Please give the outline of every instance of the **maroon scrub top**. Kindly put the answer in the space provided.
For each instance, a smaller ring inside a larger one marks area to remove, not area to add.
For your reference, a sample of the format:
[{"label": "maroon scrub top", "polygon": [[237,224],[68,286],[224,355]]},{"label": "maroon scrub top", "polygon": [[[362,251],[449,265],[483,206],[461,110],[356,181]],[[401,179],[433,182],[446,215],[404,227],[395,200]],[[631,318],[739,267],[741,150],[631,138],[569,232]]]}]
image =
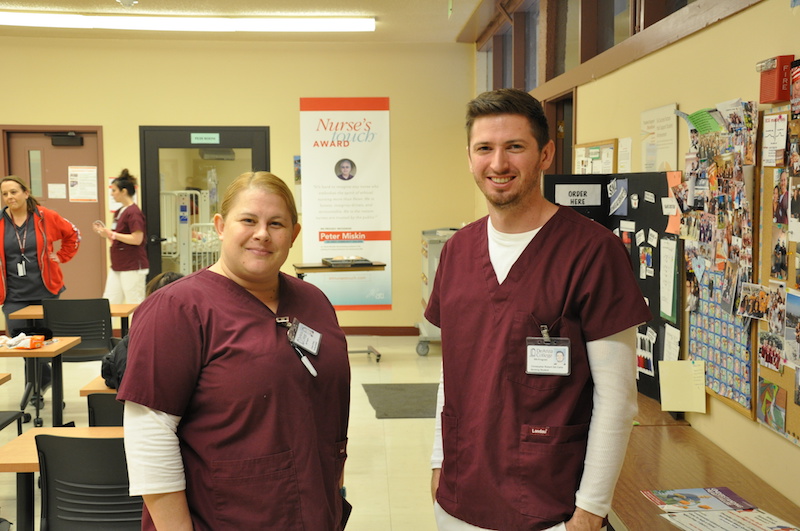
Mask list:
[{"label": "maroon scrub top", "polygon": [[[146,249],[146,236],[140,245],[130,245],[117,240],[112,240],[110,249],[111,267],[113,271],[129,271],[149,268],[149,264]],[[145,236],[147,232],[144,215],[138,206],[134,203],[115,214],[115,226],[114,231],[123,234],[132,234],[137,231],[141,231]]]},{"label": "maroon scrub top", "polygon": [[[279,312],[275,313],[232,280],[205,269],[172,283],[149,296],[137,310],[131,327],[127,370],[118,397],[182,417],[177,432],[185,468],[188,502],[195,530],[229,529],[339,530],[342,507],[339,483],[346,455],[350,376],[346,341],[330,302],[317,287],[281,273]],[[275,325],[277,316],[294,318],[322,334],[319,356],[309,356],[319,375],[313,378],[290,345],[285,328]],[[145,508],[143,529],[155,529]]]},{"label": "maroon scrub top", "polygon": [[[562,206],[537,234],[499,285],[488,254],[487,217],[459,230],[444,246],[425,317],[442,331],[445,403],[442,418],[444,458],[436,500],[448,513],[472,525],[497,530],[543,530],[567,520],[575,510],[575,496],[582,474],[592,408],[593,388],[585,342],[604,338],[652,319],[633,274],[629,255],[619,239],[604,227]],[[571,341],[571,372],[569,376],[526,374],[526,337],[542,337],[540,326],[547,325],[551,337],[568,337]]]}]

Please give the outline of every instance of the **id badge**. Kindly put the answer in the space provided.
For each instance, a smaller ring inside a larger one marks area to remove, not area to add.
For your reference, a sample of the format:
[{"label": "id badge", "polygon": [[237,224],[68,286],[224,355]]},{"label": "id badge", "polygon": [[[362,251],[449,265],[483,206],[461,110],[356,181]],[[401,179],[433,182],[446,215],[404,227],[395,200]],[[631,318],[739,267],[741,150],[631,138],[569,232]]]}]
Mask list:
[{"label": "id badge", "polygon": [[318,332],[294,319],[288,333],[289,340],[294,344],[302,348],[307,352],[315,356],[318,355],[321,338],[321,334]]},{"label": "id badge", "polygon": [[526,369],[527,374],[542,375],[569,376],[571,371],[570,342],[569,338],[559,338],[555,337],[547,339],[540,337],[528,337],[526,340],[526,354],[527,358]]},{"label": "id badge", "polygon": [[22,277],[26,276],[26,268],[24,260],[22,260],[17,264],[18,276]]}]

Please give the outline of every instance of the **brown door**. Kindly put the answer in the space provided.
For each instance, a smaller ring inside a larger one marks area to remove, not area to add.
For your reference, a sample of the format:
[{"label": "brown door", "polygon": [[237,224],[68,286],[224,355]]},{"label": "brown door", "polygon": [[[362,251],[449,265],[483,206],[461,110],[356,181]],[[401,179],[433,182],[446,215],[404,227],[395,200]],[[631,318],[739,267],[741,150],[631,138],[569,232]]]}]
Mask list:
[{"label": "brown door", "polygon": [[[97,236],[92,230],[93,220],[107,220],[103,210],[107,188],[99,162],[98,135],[96,131],[76,133],[83,138],[82,145],[56,145],[70,142],[59,142],[65,137],[55,132],[10,132],[6,134],[8,150],[8,166],[10,173],[19,177],[29,185],[34,197],[45,207],[55,211],[78,227],[81,232],[81,241],[78,253],[70,262],[62,265],[66,288],[61,297],[66,299],[97,298],[103,295],[108,251],[105,240]],[[70,186],[69,177],[70,168],[77,177],[78,186]]]}]

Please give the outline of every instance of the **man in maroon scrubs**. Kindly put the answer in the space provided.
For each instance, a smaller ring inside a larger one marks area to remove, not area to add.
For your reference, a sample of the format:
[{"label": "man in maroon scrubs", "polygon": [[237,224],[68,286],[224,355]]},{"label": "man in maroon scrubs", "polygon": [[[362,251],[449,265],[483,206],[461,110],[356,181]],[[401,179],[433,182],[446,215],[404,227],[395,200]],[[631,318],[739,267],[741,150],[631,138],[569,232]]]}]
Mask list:
[{"label": "man in maroon scrubs", "polygon": [[509,88],[481,94],[467,106],[468,160],[476,183],[486,198],[489,215],[459,230],[443,249],[426,318],[442,330],[443,363],[432,480],[437,523],[441,531],[485,529],[594,531],[602,529],[622,462],[636,408],[636,359],[634,346],[637,326],[652,318],[633,275],[629,255],[619,239],[599,224],[543,198],[540,177],[553,161],[555,150],[541,104],[527,93]]}]

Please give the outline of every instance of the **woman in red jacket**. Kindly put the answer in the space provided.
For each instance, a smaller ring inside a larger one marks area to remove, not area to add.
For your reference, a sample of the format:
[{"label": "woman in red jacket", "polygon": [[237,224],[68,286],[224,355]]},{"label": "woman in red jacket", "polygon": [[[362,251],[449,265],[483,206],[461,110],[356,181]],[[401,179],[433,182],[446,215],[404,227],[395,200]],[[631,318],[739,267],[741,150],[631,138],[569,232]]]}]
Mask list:
[{"label": "woman in red jacket", "polygon": [[[3,272],[0,287],[0,298],[6,322],[6,334],[11,335],[14,329],[28,326],[28,321],[8,319],[11,313],[32,304],[37,305],[44,299],[57,298],[65,288],[60,264],[71,260],[79,248],[80,232],[73,224],[53,211],[41,206],[21,180],[13,175],[0,179],[0,191],[5,205],[0,216],[0,232],[3,236],[3,244],[0,248],[0,263]],[[42,366],[42,383],[46,388],[51,380],[49,366],[45,362]],[[54,252],[53,243],[60,240],[62,244],[58,252]]]}]

